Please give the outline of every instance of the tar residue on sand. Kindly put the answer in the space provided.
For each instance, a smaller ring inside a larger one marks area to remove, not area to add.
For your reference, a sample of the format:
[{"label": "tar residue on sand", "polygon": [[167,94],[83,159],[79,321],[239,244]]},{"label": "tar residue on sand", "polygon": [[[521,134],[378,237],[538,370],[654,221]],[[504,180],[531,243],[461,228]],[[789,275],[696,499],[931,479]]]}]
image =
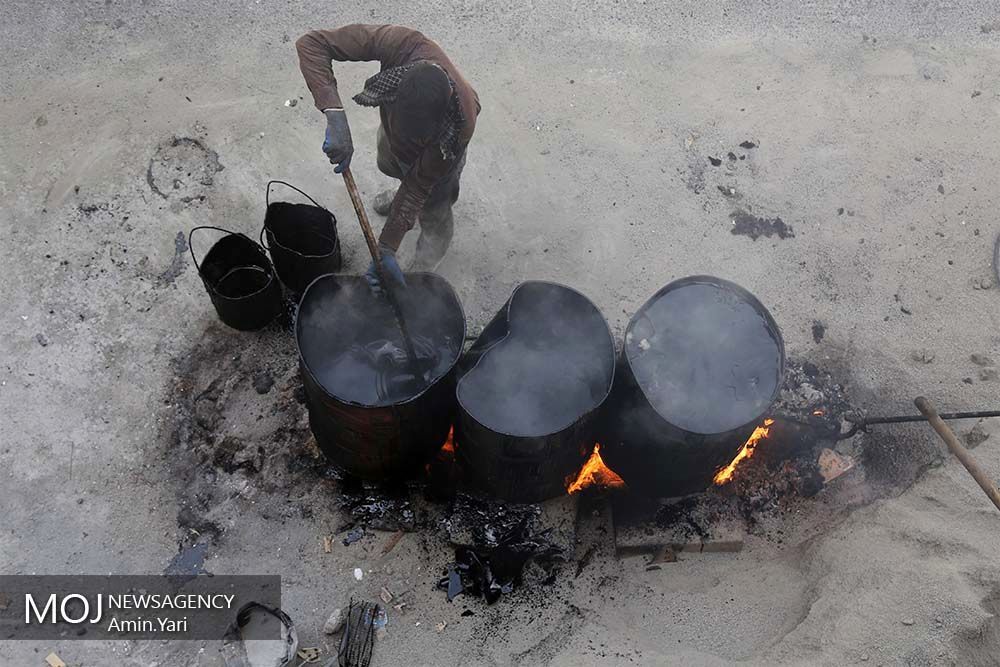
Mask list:
[{"label": "tar residue on sand", "polygon": [[[613,372],[614,344],[603,316],[585,297],[571,289],[550,283],[527,282],[516,288],[506,309],[507,335],[483,352],[477,363],[460,380],[457,391],[460,404],[477,421],[493,431],[521,437],[543,436],[558,432],[601,404],[609,390]],[[499,325],[495,319],[489,327]]]},{"label": "tar residue on sand", "polygon": [[455,548],[455,561],[449,565],[438,586],[447,592],[449,602],[460,594],[482,597],[491,605],[503,594],[509,593],[524,580],[525,570],[530,565],[537,566],[536,572],[542,584],[552,583],[556,575],[556,568],[565,561],[563,549],[550,541],[551,528],[537,533],[535,527],[540,510],[537,505],[510,505],[459,494],[454,502],[448,528],[452,541],[465,543]]},{"label": "tar residue on sand", "polygon": [[707,434],[723,433],[755,420],[769,407],[777,390],[782,371],[783,354],[778,333],[760,306],[738,292],[714,282],[690,282],[667,290],[648,302],[630,326],[626,339],[626,352],[636,379],[653,408],[667,421],[689,432]]},{"label": "tar residue on sand", "polygon": [[298,319],[299,348],[306,367],[329,394],[343,401],[370,407],[393,405],[418,395],[448,372],[457,360],[464,340],[464,323],[461,308],[453,294],[441,288],[440,279],[429,275],[412,274],[408,278],[409,286],[396,294],[422,370],[419,377],[414,376],[397,320],[387,300],[373,294],[363,279],[353,276],[324,276],[310,287],[303,298]]},{"label": "tar residue on sand", "polygon": [[794,238],[794,232],[791,226],[786,224],[780,217],[768,219],[755,216],[743,210],[736,210],[730,215],[733,221],[732,234],[748,236],[755,241],[762,236],[770,237],[775,236],[781,239]]}]

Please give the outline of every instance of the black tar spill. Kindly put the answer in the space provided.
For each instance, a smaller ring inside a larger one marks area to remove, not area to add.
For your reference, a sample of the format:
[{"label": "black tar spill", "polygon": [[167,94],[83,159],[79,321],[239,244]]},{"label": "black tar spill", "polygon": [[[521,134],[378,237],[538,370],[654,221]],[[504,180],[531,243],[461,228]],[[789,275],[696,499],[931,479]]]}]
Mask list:
[{"label": "black tar spill", "polygon": [[737,210],[731,214],[733,221],[732,234],[748,236],[755,241],[762,236],[770,237],[777,236],[781,239],[794,238],[793,228],[785,223],[779,216],[771,219],[757,217],[743,210]]}]

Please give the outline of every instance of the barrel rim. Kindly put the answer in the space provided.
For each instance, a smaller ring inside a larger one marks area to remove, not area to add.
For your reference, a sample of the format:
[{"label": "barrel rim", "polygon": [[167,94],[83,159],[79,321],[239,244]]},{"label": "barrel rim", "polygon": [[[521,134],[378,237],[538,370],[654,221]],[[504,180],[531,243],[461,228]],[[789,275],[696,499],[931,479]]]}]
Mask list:
[{"label": "barrel rim", "polygon": [[593,414],[604,405],[611,393],[614,384],[617,362],[617,356],[615,348],[615,339],[606,318],[596,304],[584,294],[575,288],[554,281],[536,280],[528,280],[520,283],[514,288],[504,305],[508,315],[516,294],[522,287],[532,284],[542,284],[562,288],[579,296],[594,309],[604,324],[608,334],[608,339],[611,344],[611,374],[608,381],[606,392],[592,408],[578,416],[572,421],[562,427],[547,433],[527,436],[508,433],[504,431],[495,429],[483,423],[473,415],[462,402],[459,389],[464,380],[480,363],[488,351],[494,348],[508,337],[509,331],[484,350],[477,361],[457,380],[455,391],[457,402],[462,414],[466,416],[485,429],[504,437],[525,440],[532,440],[548,438],[561,433],[572,427],[583,419]]},{"label": "barrel rim", "polygon": [[[312,372],[307,363],[301,348],[301,330],[300,326],[302,306],[311,289],[321,281],[328,279],[351,279],[357,281],[366,282],[362,276],[332,273],[328,273],[315,277],[303,291],[298,303],[295,316],[295,339],[296,349],[302,371],[306,373],[325,396],[344,405],[367,410],[391,410],[411,403],[421,398],[451,374],[462,357],[462,347],[444,373],[418,393],[405,400],[381,406],[374,406],[342,398],[331,393]],[[445,287],[457,306],[462,325],[461,339],[463,343],[467,332],[467,324],[463,306],[454,288],[444,277],[432,272],[408,272],[406,276],[419,276],[432,279]]]},{"label": "barrel rim", "polygon": [[[752,423],[759,422],[770,410],[783,388],[786,371],[786,355],[784,341],[780,328],[770,312],[756,296],[740,285],[732,281],[705,274],[699,274],[673,280],[662,287],[643,303],[630,319],[625,331],[625,338],[622,349],[622,355],[643,398],[653,412],[667,423],[687,433],[705,436],[720,436],[745,427]],[[681,427],[662,414],[656,409],[636,375],[632,360],[629,354],[627,338],[638,317],[656,300],[667,292],[689,285],[707,283],[727,289],[746,299],[764,318],[775,334],[779,355],[779,374],[775,387],[770,396],[766,407],[760,414],[745,422],[722,431],[710,432],[691,431]]]}]

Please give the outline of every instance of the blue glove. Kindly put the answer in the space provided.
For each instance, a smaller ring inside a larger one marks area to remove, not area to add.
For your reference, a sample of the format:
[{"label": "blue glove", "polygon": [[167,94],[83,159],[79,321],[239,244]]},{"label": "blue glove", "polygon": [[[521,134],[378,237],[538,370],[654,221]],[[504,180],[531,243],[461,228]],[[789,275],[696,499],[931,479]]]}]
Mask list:
[{"label": "blue glove", "polygon": [[322,149],[329,159],[330,163],[335,165],[334,173],[341,173],[349,167],[353,152],[353,146],[351,134],[346,115],[343,109],[335,110],[331,109],[325,112],[328,124]]},{"label": "blue glove", "polygon": [[[398,287],[406,287],[406,280],[396,258],[394,251],[386,246],[380,244],[382,272],[388,280],[394,283],[393,288]],[[366,271],[365,278],[368,282],[371,288],[376,294],[381,293],[382,289],[377,271],[373,260]]]}]

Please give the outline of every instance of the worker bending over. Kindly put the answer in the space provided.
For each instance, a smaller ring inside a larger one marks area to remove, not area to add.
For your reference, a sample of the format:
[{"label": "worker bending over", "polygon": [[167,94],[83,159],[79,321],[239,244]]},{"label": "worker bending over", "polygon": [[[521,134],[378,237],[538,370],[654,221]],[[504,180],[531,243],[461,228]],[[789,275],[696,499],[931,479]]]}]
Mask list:
[{"label": "worker bending over", "polygon": [[[415,30],[401,26],[352,24],[331,30],[313,30],[300,37],[296,43],[302,73],[318,107],[328,118],[323,150],[339,174],[349,167],[354,148],[348,121],[330,61],[380,61],[381,71],[367,80],[363,90],[352,99],[362,106],[379,107],[381,124],[378,130],[377,165],[384,174],[400,180],[399,189],[379,193],[374,202],[375,212],[388,216],[379,238],[386,275],[401,284],[406,284],[395,255],[404,236],[418,221],[421,229],[413,262],[408,271],[434,271],[446,253],[453,234],[453,205],[459,195],[459,182],[480,106],[476,93],[437,43]],[[378,288],[378,276],[372,263],[366,275],[372,286]]]}]

